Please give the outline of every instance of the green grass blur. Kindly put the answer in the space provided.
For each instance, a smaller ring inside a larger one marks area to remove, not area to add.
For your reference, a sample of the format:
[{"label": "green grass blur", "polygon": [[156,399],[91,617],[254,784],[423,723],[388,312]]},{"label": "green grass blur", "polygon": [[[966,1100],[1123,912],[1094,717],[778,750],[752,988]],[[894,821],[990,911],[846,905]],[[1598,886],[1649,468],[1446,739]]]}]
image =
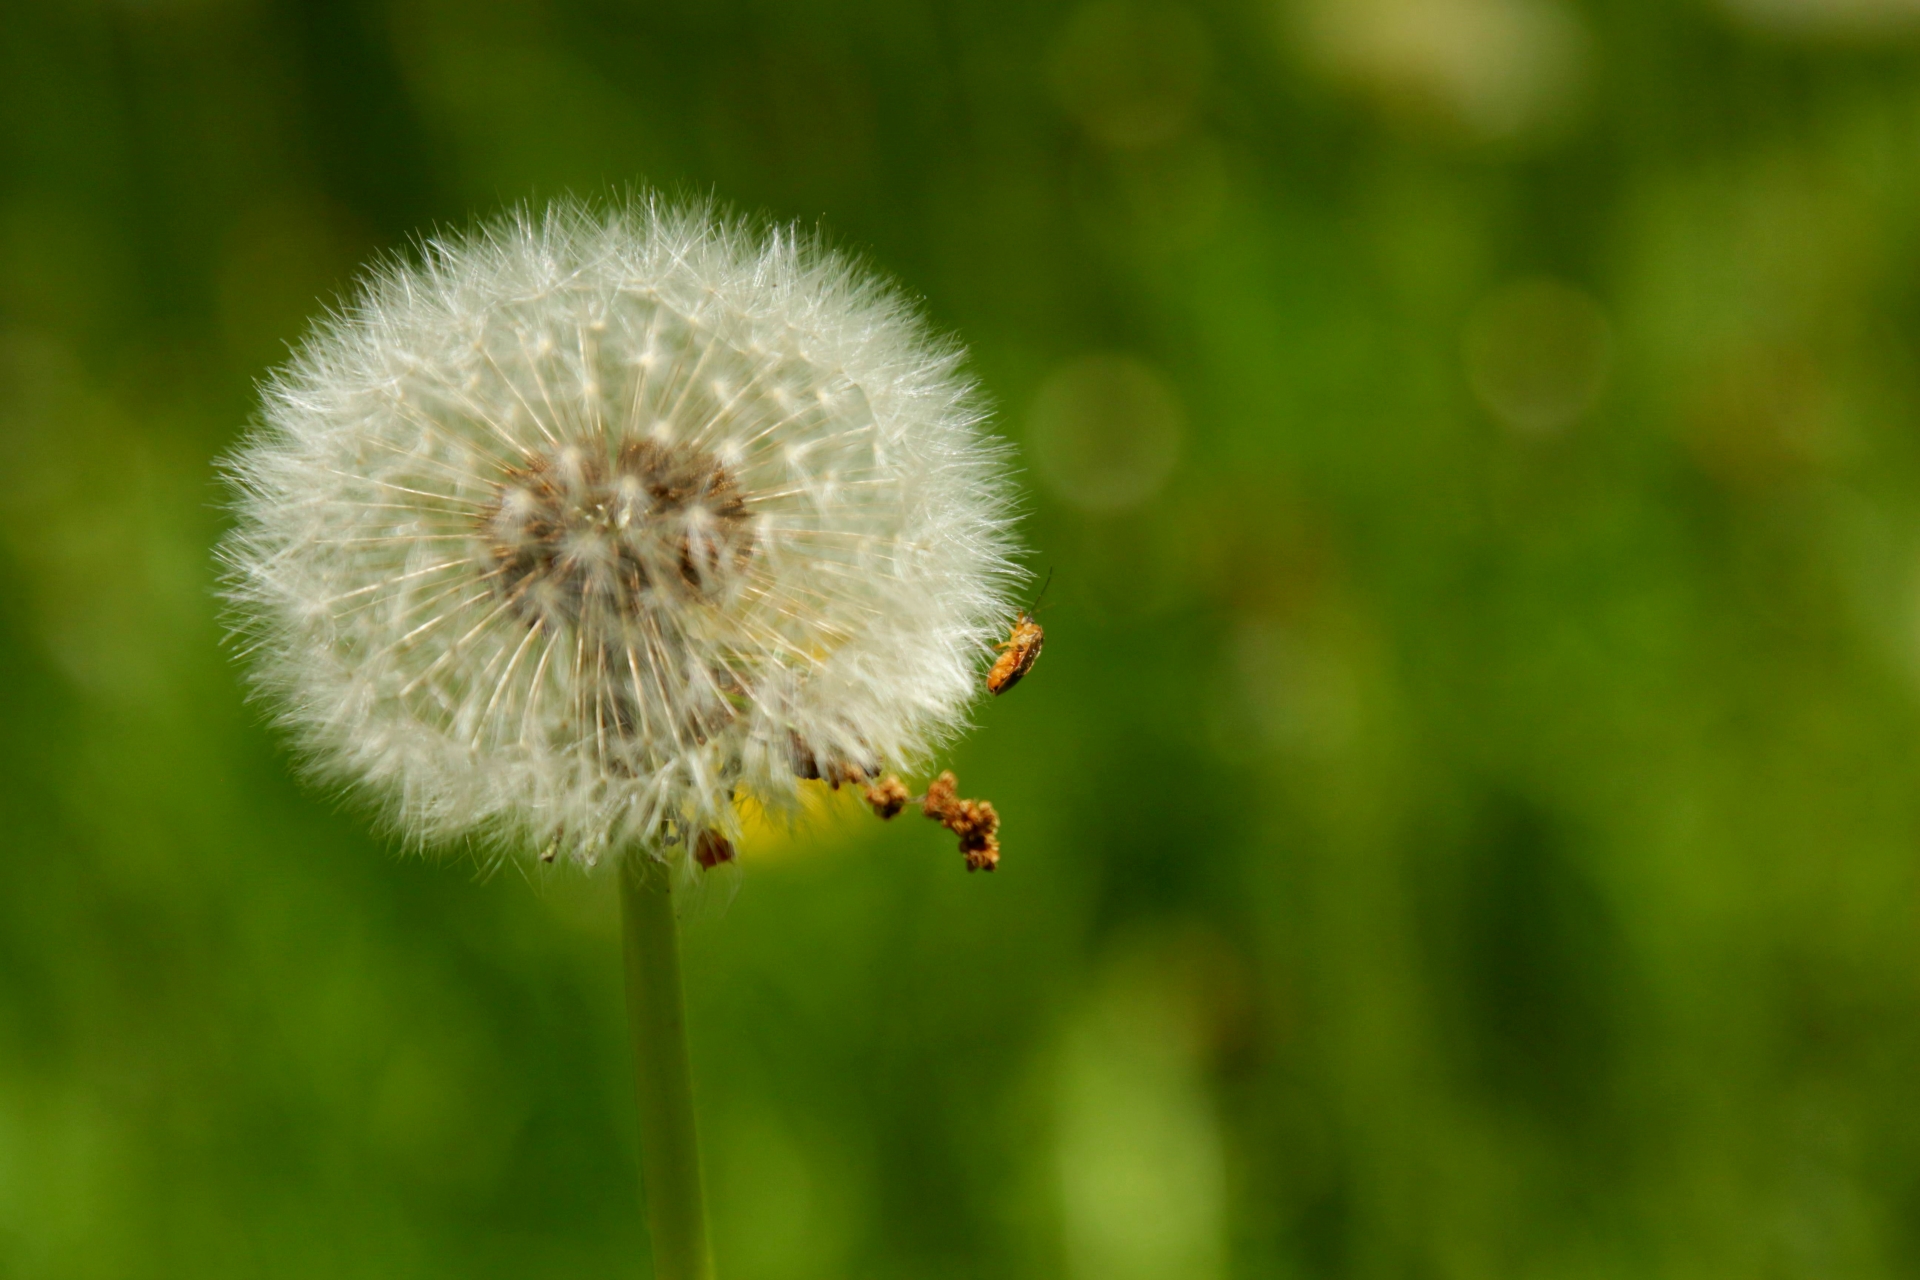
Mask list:
[{"label": "green grass blur", "polygon": [[1028,473],[1031,568],[1053,571],[1046,656],[950,761],[1005,816],[1003,871],[973,878],[927,823],[834,822],[798,845],[752,849],[732,902],[689,928],[690,1019],[724,1278],[1895,1277],[1920,1271],[1920,26],[1899,0],[1210,0],[1184,7],[919,0],[502,3],[461,0],[7,0],[0,27],[0,1278],[643,1276],[645,1265],[610,885],[409,859],[371,835],[366,812],[299,787],[223,653],[208,550],[224,521],[212,463],[248,422],[256,382],[370,256],[518,202],[652,185],[823,228],[900,281],[965,342]]}]

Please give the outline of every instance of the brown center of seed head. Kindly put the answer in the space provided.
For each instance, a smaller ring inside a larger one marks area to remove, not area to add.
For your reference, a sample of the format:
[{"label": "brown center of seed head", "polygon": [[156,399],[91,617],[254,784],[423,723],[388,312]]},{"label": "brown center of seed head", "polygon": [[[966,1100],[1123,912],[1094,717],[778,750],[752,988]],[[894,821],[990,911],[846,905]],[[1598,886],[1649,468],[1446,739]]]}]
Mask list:
[{"label": "brown center of seed head", "polygon": [[508,471],[482,518],[500,589],[530,626],[538,622],[575,624],[597,618],[610,622],[640,616],[655,594],[721,596],[752,555],[751,518],[733,476],[712,453],[692,447],[637,440],[613,448],[593,443],[563,444]]}]

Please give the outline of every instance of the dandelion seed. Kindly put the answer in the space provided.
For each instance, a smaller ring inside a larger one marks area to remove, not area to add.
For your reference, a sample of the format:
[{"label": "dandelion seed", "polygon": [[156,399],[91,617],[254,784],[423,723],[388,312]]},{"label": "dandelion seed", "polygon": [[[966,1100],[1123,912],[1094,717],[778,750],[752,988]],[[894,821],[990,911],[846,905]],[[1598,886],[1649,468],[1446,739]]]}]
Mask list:
[{"label": "dandelion seed", "polygon": [[570,204],[428,243],[420,263],[383,266],[267,386],[262,428],[230,462],[239,524],[221,551],[255,678],[319,776],[378,796],[393,827],[418,844],[464,837],[586,864],[629,849],[709,866],[732,858],[736,794],[791,812],[799,776],[859,784],[922,760],[961,726],[984,654],[1007,618],[1013,582],[1005,470],[954,348],[935,339],[897,294],[790,231],[757,236],[705,211],[646,202],[600,215]]}]

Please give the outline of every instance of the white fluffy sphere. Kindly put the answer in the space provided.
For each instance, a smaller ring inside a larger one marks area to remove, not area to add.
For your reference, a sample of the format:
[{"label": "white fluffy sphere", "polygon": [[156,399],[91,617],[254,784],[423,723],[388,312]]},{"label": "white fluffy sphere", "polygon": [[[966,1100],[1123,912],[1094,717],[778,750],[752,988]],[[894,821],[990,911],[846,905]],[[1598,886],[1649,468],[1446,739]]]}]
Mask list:
[{"label": "white fluffy sphere", "polygon": [[423,262],[383,266],[266,387],[263,426],[231,461],[238,520],[222,551],[255,676],[321,776],[376,793],[396,828],[419,843],[471,836],[528,853],[560,851],[589,865],[608,852],[685,850],[699,832],[734,833],[740,797],[780,810],[796,795],[796,772],[851,776],[911,766],[960,725],[978,686],[980,659],[1011,611],[1007,477],[955,348],[934,339],[899,296],[836,256],[779,231],[763,237],[705,212],[647,202],[600,215],[568,204],[427,244]]}]

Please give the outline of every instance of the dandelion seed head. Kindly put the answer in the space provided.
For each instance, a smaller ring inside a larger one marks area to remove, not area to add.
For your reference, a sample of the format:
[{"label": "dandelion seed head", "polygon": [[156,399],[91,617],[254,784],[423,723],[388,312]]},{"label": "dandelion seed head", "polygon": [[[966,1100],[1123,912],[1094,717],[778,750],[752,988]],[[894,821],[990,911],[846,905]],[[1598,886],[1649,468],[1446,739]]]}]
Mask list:
[{"label": "dandelion seed head", "polygon": [[238,524],[221,549],[255,680],[320,777],[377,795],[394,827],[421,845],[462,838],[589,863],[632,849],[689,863],[698,837],[737,838],[736,799],[790,811],[799,751],[836,769],[911,768],[963,724],[980,656],[1003,627],[1014,582],[1005,469],[954,347],[934,339],[900,297],[841,258],[782,230],[763,235],[708,212],[643,201],[602,214],[569,203],[428,243],[420,261],[380,267],[347,309],[323,323],[266,389],[260,430],[229,462]]}]

